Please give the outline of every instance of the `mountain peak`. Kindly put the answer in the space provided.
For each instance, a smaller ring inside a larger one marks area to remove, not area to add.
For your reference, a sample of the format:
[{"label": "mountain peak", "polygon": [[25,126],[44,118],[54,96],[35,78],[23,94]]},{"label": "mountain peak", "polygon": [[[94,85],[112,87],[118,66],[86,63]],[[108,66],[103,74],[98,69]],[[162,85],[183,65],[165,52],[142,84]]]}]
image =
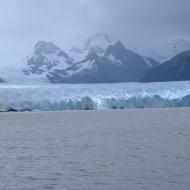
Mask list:
[{"label": "mountain peak", "polygon": [[88,39],[85,45],[84,50],[87,50],[91,52],[92,51],[94,51],[98,53],[102,53],[112,42],[107,34],[101,33],[99,33],[97,34],[92,37]]},{"label": "mountain peak", "polygon": [[121,49],[125,49],[125,48],[124,44],[120,41],[117,42],[113,45],[116,46],[116,47]]},{"label": "mountain peak", "polygon": [[69,52],[79,54],[77,53],[81,54],[82,52],[83,51],[79,48],[74,46],[69,50]]},{"label": "mountain peak", "polygon": [[49,72],[55,69],[64,69],[72,65],[72,60],[70,56],[65,52],[51,42],[41,41],[39,41],[35,46],[34,53],[30,56],[28,56],[24,62],[25,62],[27,66],[26,67],[23,71],[25,74],[25,75],[36,74],[41,75],[43,74],[44,76]]},{"label": "mountain peak", "polygon": [[61,49],[59,48],[54,44],[52,42],[40,41],[35,45],[35,53],[39,54],[41,53],[50,54],[54,54],[59,50]]},{"label": "mountain peak", "polygon": [[121,41],[116,42],[115,44],[111,45],[106,49],[105,54],[105,55],[109,56],[107,55],[113,54],[111,55],[116,54],[125,54],[127,50],[126,49],[124,45]]},{"label": "mountain peak", "polygon": [[109,43],[111,43],[112,42],[109,36],[105,33],[99,33],[94,36],[94,38],[98,39],[96,38],[100,38],[104,39]]}]

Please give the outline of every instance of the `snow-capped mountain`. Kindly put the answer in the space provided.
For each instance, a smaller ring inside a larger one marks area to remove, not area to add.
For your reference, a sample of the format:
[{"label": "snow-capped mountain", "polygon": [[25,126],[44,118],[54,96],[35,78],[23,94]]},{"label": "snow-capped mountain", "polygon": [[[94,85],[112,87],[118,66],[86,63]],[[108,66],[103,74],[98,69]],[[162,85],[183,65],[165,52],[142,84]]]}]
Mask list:
[{"label": "snow-capped mountain", "polygon": [[[1,68],[0,77],[0,82],[23,83],[23,82],[27,84],[50,82],[55,83],[89,83],[120,82],[130,82],[141,81],[143,77],[147,74],[150,69],[152,73],[153,68],[158,65],[167,62],[171,63],[170,59],[180,53],[190,50],[190,41],[186,39],[176,39],[165,42],[150,48],[145,48],[128,44],[127,49],[121,41],[116,42],[110,39],[108,35],[100,33],[88,39],[83,45],[75,46],[68,51],[63,50],[51,42],[40,41],[35,45],[33,53],[25,59],[21,67],[17,68]],[[181,70],[181,66],[177,68]]]},{"label": "snow-capped mountain", "polygon": [[57,69],[47,74],[47,77],[50,82],[57,83],[98,83],[121,82],[130,82],[139,81],[145,74],[156,62],[151,59],[145,59],[141,56],[131,51],[126,49],[122,42],[117,42],[116,44],[110,45],[105,49],[102,48],[101,54],[95,51],[90,51],[84,59],[74,64],[66,69]]},{"label": "snow-capped mountain", "polygon": [[65,69],[73,64],[72,58],[68,56],[69,55],[54,44],[50,42],[41,41],[37,43],[34,49],[34,52],[32,56],[28,56],[24,62],[27,66],[23,71],[26,75],[36,74],[45,76],[47,73],[55,69]]},{"label": "snow-capped mountain", "polygon": [[36,44],[33,55],[26,58],[25,63],[26,67],[23,71],[25,75],[32,76],[36,76],[44,78],[50,82],[55,83],[94,83],[117,82],[131,82],[138,81],[145,75],[148,70],[158,63],[150,58],[143,57],[136,53],[130,50],[126,49],[123,43],[119,41],[115,43],[112,42],[109,37],[105,34],[98,34],[93,37],[88,39],[84,46],[80,48],[74,47],[67,52],[62,50],[54,44],[50,42],[41,41]]},{"label": "snow-capped mountain", "polygon": [[169,60],[175,56],[176,55],[183,52],[190,50],[190,40],[186,39],[171,39],[173,40],[168,40],[164,42],[160,42],[160,43],[148,48],[143,47],[139,48],[134,48],[135,50],[136,51],[142,55],[144,55],[148,57],[152,57],[153,58],[159,62],[162,63]]},{"label": "snow-capped mountain", "polygon": [[158,65],[149,71],[145,76],[142,81],[143,82],[152,82],[179,81],[183,81],[190,80],[190,51],[188,51],[179,54],[170,60],[162,64]]}]

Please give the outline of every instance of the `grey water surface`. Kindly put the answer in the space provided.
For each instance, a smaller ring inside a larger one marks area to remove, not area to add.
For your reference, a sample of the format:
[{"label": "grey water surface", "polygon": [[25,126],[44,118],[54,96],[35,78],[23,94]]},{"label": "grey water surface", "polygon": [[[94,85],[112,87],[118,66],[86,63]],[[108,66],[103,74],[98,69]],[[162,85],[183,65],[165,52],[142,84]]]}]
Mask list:
[{"label": "grey water surface", "polygon": [[0,113],[0,190],[140,190],[144,189],[149,190],[190,190],[190,126],[189,121],[190,109],[186,108],[174,109],[146,109],[98,111],[41,112],[33,113]]}]

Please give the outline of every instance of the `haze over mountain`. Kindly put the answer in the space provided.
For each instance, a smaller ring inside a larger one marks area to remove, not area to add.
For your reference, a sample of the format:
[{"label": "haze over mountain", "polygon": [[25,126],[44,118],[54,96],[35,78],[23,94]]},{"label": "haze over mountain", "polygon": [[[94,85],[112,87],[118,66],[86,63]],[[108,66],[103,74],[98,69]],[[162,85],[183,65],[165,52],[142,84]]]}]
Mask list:
[{"label": "haze over mountain", "polygon": [[[37,83],[41,82],[64,83],[92,83],[123,82],[154,81],[147,73],[153,73],[155,76],[154,69],[157,64],[159,66],[155,68],[162,68],[162,73],[165,72],[165,76],[169,72],[168,76],[172,75],[172,69],[169,71],[165,70],[161,63],[171,59],[176,55],[190,50],[190,41],[186,40],[173,40],[167,41],[160,46],[163,48],[153,49],[144,49],[128,45],[128,48],[123,42],[114,40],[104,33],[99,33],[89,38],[82,44],[78,46],[74,45],[67,49],[62,50],[62,49],[52,42],[41,41],[37,42],[32,53],[23,60],[21,65],[15,69],[10,67],[6,68],[1,68],[0,72],[1,82],[7,81],[13,83]],[[154,79],[161,81],[174,80],[161,75],[160,73],[159,79]],[[180,77],[175,80],[183,80],[183,77]],[[179,71],[181,66],[179,61],[178,66]]]},{"label": "haze over mountain", "polygon": [[138,46],[133,48],[134,50],[141,54],[145,56],[149,56],[152,57],[159,62],[162,63],[169,60],[178,54],[186,51],[190,50],[190,40],[181,38],[175,39],[176,38],[164,41],[163,41],[157,44],[153,47],[146,47],[148,48],[138,47]]}]

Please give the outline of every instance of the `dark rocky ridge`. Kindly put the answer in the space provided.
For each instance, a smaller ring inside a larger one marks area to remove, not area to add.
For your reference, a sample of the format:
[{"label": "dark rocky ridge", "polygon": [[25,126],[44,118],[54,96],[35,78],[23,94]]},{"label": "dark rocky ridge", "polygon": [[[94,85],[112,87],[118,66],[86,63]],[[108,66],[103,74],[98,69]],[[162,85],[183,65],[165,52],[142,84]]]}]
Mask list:
[{"label": "dark rocky ridge", "polygon": [[177,81],[183,81],[190,80],[190,51],[188,51],[179,54],[170,60],[151,69],[145,76],[141,81],[142,82],[158,82]]}]

